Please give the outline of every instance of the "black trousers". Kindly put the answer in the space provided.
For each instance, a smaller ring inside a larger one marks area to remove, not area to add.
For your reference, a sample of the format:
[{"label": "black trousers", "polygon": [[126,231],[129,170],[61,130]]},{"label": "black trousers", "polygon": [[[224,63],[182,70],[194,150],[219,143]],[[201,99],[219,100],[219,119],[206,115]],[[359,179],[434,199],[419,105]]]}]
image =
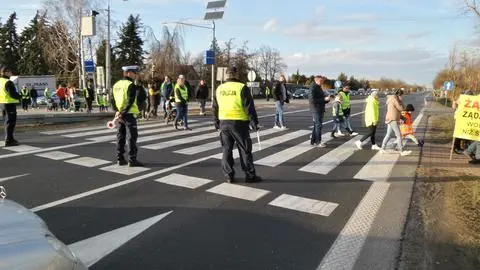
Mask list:
[{"label": "black trousers", "polygon": [[137,154],[137,148],[136,144],[138,136],[137,123],[136,119],[133,114],[126,114],[118,124],[119,125],[117,135],[117,159],[124,159],[125,145],[128,139],[128,161],[132,161],[136,160]]},{"label": "black trousers", "polygon": [[28,99],[22,99],[21,101],[23,110],[28,110],[28,105],[30,102],[30,100]]},{"label": "black trousers", "polygon": [[17,115],[16,104],[0,104],[0,105],[2,112],[2,116],[4,119],[5,138],[5,142],[10,142],[14,140],[14,136],[13,136],[16,124],[17,119]]},{"label": "black trousers", "polygon": [[366,128],[368,128],[368,133],[361,138],[360,141],[362,142],[366,140],[370,137],[370,138],[372,145],[375,145],[376,143],[375,138],[377,126],[376,125],[372,125]]},{"label": "black trousers", "polygon": [[222,169],[224,175],[231,175],[235,174],[234,167],[233,148],[236,143],[239,153],[241,166],[246,175],[247,178],[251,178],[255,177],[255,171],[252,152],[252,142],[249,131],[249,121],[221,121],[220,126],[220,134],[221,144],[223,148]]},{"label": "black trousers", "polygon": [[92,98],[87,98],[86,100],[87,106],[87,110],[90,111],[92,110],[92,106],[93,100]]}]

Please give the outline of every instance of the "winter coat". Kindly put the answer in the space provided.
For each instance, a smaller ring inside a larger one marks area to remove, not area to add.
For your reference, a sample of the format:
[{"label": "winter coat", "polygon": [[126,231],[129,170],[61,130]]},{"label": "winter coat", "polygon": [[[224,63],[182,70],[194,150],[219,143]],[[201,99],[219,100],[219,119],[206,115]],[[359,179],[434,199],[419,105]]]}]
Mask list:
[{"label": "winter coat", "polygon": [[394,121],[400,122],[401,112],[404,110],[402,102],[399,100],[398,96],[393,95],[389,95],[387,99],[386,106],[387,104],[387,111],[385,121],[386,125],[387,124],[393,121]]},{"label": "winter coat", "polygon": [[366,104],[365,111],[365,125],[368,127],[373,125],[377,125],[379,121],[379,101],[372,96],[370,96],[366,99],[365,100]]}]

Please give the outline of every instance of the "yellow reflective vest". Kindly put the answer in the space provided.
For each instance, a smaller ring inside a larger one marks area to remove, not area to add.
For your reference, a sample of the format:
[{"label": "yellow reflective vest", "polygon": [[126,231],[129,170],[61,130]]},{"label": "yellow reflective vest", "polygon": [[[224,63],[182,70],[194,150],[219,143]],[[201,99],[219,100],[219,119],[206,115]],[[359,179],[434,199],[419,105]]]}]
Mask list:
[{"label": "yellow reflective vest", "polygon": [[344,92],[343,91],[339,91],[339,95],[340,95],[342,99],[341,108],[343,110],[350,108],[350,95],[348,95]]},{"label": "yellow reflective vest", "polygon": [[216,97],[218,105],[219,110],[218,115],[219,120],[232,120],[249,121],[249,117],[243,106],[241,94],[242,90],[245,86],[243,83],[235,82],[226,82],[218,87],[216,91]]},{"label": "yellow reflective vest", "polygon": [[177,90],[179,90],[181,96],[184,100],[188,102],[188,88],[184,85],[182,88],[180,85],[176,84],[174,89],[174,93],[175,101],[176,103],[180,103],[181,101],[180,97],[177,94]]},{"label": "yellow reflective vest", "polygon": [[339,117],[344,116],[343,109],[341,107],[341,103],[337,101],[335,101],[332,105],[332,116],[336,117],[337,115],[337,106],[335,105],[339,104],[339,106],[338,106],[340,109],[338,113]]},{"label": "yellow reflective vest", "polygon": [[[133,82],[130,81],[126,79],[123,79],[119,81],[113,86],[113,94],[115,102],[115,105],[120,112],[126,108],[128,96],[127,98],[127,92],[129,87]],[[138,107],[137,103],[137,99],[135,96],[135,100],[128,112],[132,114],[137,115],[140,113]]]},{"label": "yellow reflective vest", "polygon": [[19,103],[19,100],[12,98],[8,92],[6,88],[6,85],[9,80],[5,78],[0,77],[0,104],[10,104]]},{"label": "yellow reflective vest", "polygon": [[379,101],[370,95],[365,101],[366,101],[365,114],[365,125],[368,127],[373,125],[377,125],[379,121]]}]

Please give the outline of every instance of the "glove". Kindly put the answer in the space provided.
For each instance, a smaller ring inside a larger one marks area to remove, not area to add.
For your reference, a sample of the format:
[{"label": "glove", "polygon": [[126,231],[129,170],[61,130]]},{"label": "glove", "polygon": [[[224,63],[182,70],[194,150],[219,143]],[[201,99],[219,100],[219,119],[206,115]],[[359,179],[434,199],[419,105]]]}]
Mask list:
[{"label": "glove", "polygon": [[258,123],[253,123],[250,125],[250,129],[255,132],[259,130]]},{"label": "glove", "polygon": [[220,128],[220,122],[219,121],[215,121],[214,125],[216,130],[219,130]]}]

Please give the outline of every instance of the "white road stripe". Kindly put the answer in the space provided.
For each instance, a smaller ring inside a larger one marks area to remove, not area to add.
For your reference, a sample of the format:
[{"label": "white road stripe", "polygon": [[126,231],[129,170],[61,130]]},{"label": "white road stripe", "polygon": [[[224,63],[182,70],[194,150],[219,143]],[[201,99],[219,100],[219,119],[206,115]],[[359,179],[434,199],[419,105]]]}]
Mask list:
[{"label": "white road stripe", "polygon": [[[353,177],[356,179],[371,181],[388,181],[388,180],[395,165],[400,157],[399,153],[383,153],[378,152],[364,167]],[[420,122],[423,117],[424,108],[419,115],[415,120],[413,124],[415,132]]]},{"label": "white road stripe", "polygon": [[[196,134],[208,131],[211,131],[215,129],[211,126],[206,126],[208,127],[203,127],[189,131],[175,131],[167,133],[145,137],[138,140],[137,142],[140,143],[146,142],[168,138],[177,138],[181,136],[186,136],[185,140],[186,139],[188,138],[191,142],[192,141],[196,140],[195,137],[189,137],[188,135]],[[158,144],[152,144],[150,145],[142,146],[142,148],[144,148],[153,149],[145,146],[154,146]]]},{"label": "white road stripe", "polygon": [[122,166],[120,166],[116,164],[113,165],[101,168],[100,169],[100,170],[107,171],[124,175],[131,175],[150,170],[149,168],[143,167],[129,167],[128,165]]},{"label": "white road stripe", "polygon": [[76,128],[59,130],[50,131],[40,132],[40,134],[47,135],[55,135],[67,133],[79,132],[83,132],[95,130],[103,130],[107,127],[104,125],[102,126],[97,126],[80,128]]},{"label": "white road stripe", "polygon": [[[364,114],[364,111],[361,112],[353,114],[350,115],[350,117],[356,116],[359,115]],[[333,122],[333,120],[328,120],[330,121],[323,122],[322,125],[325,125]],[[313,128],[313,124],[312,126],[309,126],[309,128]]]},{"label": "white road stripe", "polygon": [[29,173],[25,174],[23,174],[19,175],[6,177],[2,178],[0,178],[0,182],[4,182],[10,180],[22,177],[29,175]]},{"label": "white road stripe", "polygon": [[266,190],[231,184],[227,183],[223,183],[206,191],[212,193],[213,193],[229,197],[251,201],[256,201],[271,192]]},{"label": "white road stripe", "polygon": [[310,140],[309,140],[294,146],[286,149],[269,156],[266,157],[255,162],[255,164],[260,165],[272,167],[275,167],[283,163],[304,153],[308,151],[313,149],[310,143],[311,143]]},{"label": "white road stripe", "polygon": [[[107,134],[111,133],[115,133],[118,131],[115,129],[108,129],[106,126],[103,130],[99,130],[86,132],[69,134],[63,135],[65,137],[74,138],[91,136],[96,135]],[[148,128],[165,127],[166,127],[165,123],[154,123],[156,124],[138,125],[138,130],[140,131]]]},{"label": "white road stripe", "polygon": [[78,156],[78,155],[70,153],[59,151],[50,151],[52,152],[47,152],[34,155],[36,156],[46,158],[54,160],[60,160],[73,158]]},{"label": "white road stripe", "polygon": [[318,174],[326,175],[329,173],[347,159],[356,151],[355,145],[355,141],[359,138],[354,138],[346,142],[340,146],[334,149],[298,170],[301,171]]},{"label": "white road stripe", "polygon": [[67,163],[83,166],[86,167],[94,167],[103,165],[108,164],[113,162],[110,161],[99,159],[88,157],[81,157],[79,158],[78,158],[67,160],[64,161]]},{"label": "white road stripe", "polygon": [[328,202],[322,201],[285,194],[283,194],[278,197],[269,203],[269,205],[288,209],[302,212],[324,216],[329,216],[335,210],[338,205],[337,203]]},{"label": "white road stripe", "polygon": [[378,182],[372,184],[367,193],[357,207],[347,223],[325,256],[317,269],[318,270],[336,270],[338,269],[349,270],[353,268],[371,228],[371,226],[375,218],[377,213],[381,206],[390,186],[390,183],[382,183]]},{"label": "white road stripe", "polygon": [[[11,146],[2,148],[5,150],[13,151],[14,152],[21,153],[33,151],[39,150],[42,148],[26,145],[21,144],[17,146]],[[4,145],[4,144],[5,143],[1,144]]]},{"label": "white road stripe", "polygon": [[[212,133],[203,134],[193,137],[195,138],[189,137],[188,137],[167,141],[161,142],[159,143],[142,146],[142,148],[153,150],[158,150],[172,147],[190,143],[193,141],[199,141],[206,140],[214,138],[219,137],[219,132],[214,132]],[[213,129],[210,127],[206,127],[208,128],[203,128],[207,130],[207,131]],[[189,132],[191,131],[187,131],[185,132]]]},{"label": "white road stripe", "polygon": [[[171,136],[164,137],[168,134],[180,134],[179,131],[174,131],[173,127],[169,126],[166,126],[166,127],[154,129],[145,130],[141,130],[138,132],[139,136],[137,143],[156,140],[162,138],[167,138]],[[115,135],[111,135],[89,138],[86,139],[89,140],[100,142],[111,141],[116,141],[116,133]],[[190,125],[191,128],[205,126],[210,124],[213,129],[213,123],[211,122],[201,122],[203,123],[199,123]],[[162,132],[166,132],[164,131],[173,131],[171,132],[162,134]],[[151,134],[155,134],[157,135],[147,136],[142,136],[144,135],[148,135]]]},{"label": "white road stripe", "polygon": [[191,189],[195,189],[214,181],[207,179],[201,178],[188,176],[174,173],[167,176],[154,180],[157,182],[175,186],[177,186]]},{"label": "white road stripe", "polygon": [[[289,133],[269,139],[265,141],[261,142],[262,150],[264,150],[273,146],[282,144],[283,143],[300,137],[311,133],[311,131],[305,130],[300,130],[293,132]],[[234,159],[239,157],[239,155],[238,151],[234,151],[233,153],[233,157]],[[213,156],[213,158],[220,159],[222,159],[222,153]],[[258,152],[259,148],[255,147],[252,151],[253,152]]]},{"label": "white road stripe", "polygon": [[[219,140],[217,141],[208,143],[179,150],[173,152],[175,153],[187,155],[193,155],[204,152],[219,148],[221,147],[220,141]],[[262,130],[261,129],[259,133],[261,137],[276,133],[281,131],[281,130],[271,128],[273,129]],[[252,139],[257,134],[253,133],[251,135]]]}]

